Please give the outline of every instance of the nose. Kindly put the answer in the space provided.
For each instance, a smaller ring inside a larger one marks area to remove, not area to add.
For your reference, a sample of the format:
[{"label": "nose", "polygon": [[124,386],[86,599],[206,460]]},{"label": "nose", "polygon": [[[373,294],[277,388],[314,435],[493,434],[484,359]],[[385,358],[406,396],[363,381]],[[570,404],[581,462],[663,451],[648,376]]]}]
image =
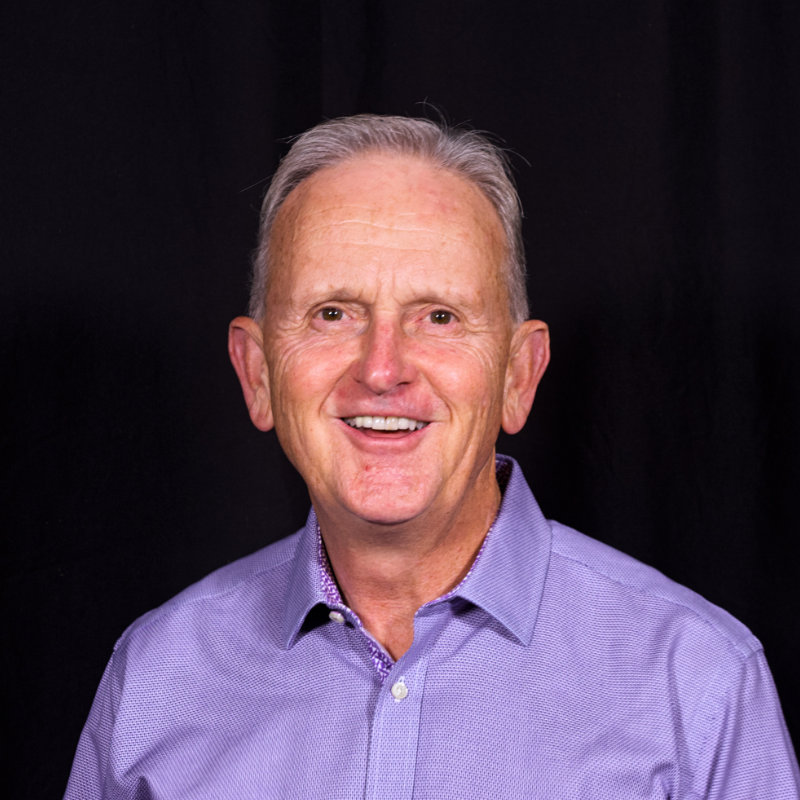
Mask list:
[{"label": "nose", "polygon": [[362,348],[357,366],[357,380],[374,394],[382,395],[390,392],[397,387],[413,380],[414,370],[408,358],[408,344],[407,337],[396,320],[390,319],[373,319],[363,335]]}]

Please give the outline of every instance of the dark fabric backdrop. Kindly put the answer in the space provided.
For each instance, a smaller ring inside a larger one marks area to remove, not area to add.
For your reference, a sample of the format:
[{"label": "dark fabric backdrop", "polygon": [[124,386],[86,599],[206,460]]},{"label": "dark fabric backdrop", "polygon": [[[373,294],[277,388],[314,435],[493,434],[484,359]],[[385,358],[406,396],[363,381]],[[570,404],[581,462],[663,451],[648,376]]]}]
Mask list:
[{"label": "dark fabric backdrop", "polygon": [[800,279],[800,155],[800,7],[794,2],[503,0],[225,2],[221,0],[45,3],[33,0],[2,12],[2,330],[4,419],[2,445],[4,707],[16,747],[9,797],[53,797],[62,793],[79,733],[113,642],[131,620],[211,570],[294,530],[304,520],[308,499],[273,438],[251,428],[225,348],[227,321],[243,310],[260,198],[289,136],[327,117],[362,111],[425,114],[428,100],[453,120],[496,132],[509,146],[525,207],[532,309],[552,326],[553,358],[526,430],[500,445],[520,460],[546,513],[641,558],[728,609],[751,627],[764,643],[795,738],[800,730],[797,528],[794,506],[800,486]]}]

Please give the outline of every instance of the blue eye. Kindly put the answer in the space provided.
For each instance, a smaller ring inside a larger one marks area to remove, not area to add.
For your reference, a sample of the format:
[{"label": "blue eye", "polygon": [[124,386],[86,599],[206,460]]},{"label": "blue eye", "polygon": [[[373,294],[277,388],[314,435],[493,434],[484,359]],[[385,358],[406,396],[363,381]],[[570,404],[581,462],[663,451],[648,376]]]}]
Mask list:
[{"label": "blue eye", "polygon": [[329,322],[340,321],[343,317],[343,313],[341,309],[334,307],[325,307],[319,312],[322,320]]},{"label": "blue eye", "polygon": [[453,315],[451,312],[440,309],[435,311],[431,312],[430,317],[431,322],[438,325],[446,325],[453,321]]}]

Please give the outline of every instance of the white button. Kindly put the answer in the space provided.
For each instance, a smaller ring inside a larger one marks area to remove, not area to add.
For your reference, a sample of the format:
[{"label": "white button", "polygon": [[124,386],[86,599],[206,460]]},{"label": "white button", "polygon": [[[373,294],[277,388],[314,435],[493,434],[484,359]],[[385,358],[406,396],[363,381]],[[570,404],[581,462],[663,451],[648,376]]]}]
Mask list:
[{"label": "white button", "polygon": [[408,688],[404,682],[404,678],[400,678],[397,682],[395,682],[391,688],[391,693],[395,699],[398,702],[404,699],[408,694]]},{"label": "white button", "polygon": [[340,612],[332,609],[329,613],[329,618],[333,621],[341,624],[345,622],[345,617]]}]

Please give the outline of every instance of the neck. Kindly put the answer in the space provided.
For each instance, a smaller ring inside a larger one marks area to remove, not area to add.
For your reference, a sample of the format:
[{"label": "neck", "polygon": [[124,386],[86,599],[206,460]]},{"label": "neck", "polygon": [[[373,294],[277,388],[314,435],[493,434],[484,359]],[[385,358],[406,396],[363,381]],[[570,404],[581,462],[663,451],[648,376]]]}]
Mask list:
[{"label": "neck", "polygon": [[420,607],[455,587],[468,572],[497,513],[502,495],[493,474],[491,484],[448,514],[391,525],[371,524],[362,520],[344,525],[323,509],[317,508],[317,515],[329,559],[344,600],[359,617],[367,629],[396,660],[409,648],[413,640],[414,615]]}]

